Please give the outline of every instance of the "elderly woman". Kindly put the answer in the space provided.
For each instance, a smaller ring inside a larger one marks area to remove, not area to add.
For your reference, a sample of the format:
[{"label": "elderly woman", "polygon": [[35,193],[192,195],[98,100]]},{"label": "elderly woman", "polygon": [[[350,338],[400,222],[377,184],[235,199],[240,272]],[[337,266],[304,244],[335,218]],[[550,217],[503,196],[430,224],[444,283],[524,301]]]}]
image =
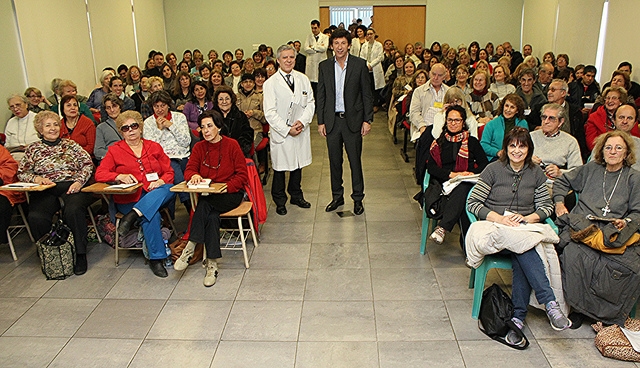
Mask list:
[{"label": "elderly woman", "polygon": [[167,277],[167,272],[162,262],[166,256],[165,246],[161,231],[161,216],[158,210],[174,201],[176,195],[170,191],[173,180],[173,172],[169,158],[159,144],[141,137],[145,125],[140,114],[132,111],[125,111],[116,120],[117,129],[121,132],[124,138],[111,146],[96,171],[96,180],[100,182],[144,183],[135,193],[112,196],[116,210],[124,215],[117,230],[121,236],[127,234],[135,222],[140,222],[147,247],[152,272],[159,277]]},{"label": "elderly woman", "polygon": [[192,97],[191,91],[192,87],[192,81],[189,73],[187,72],[181,71],[177,74],[176,79],[177,83],[174,84],[171,96],[174,101],[176,106],[176,110],[182,112],[187,102],[191,101]]},{"label": "elderly woman", "polygon": [[11,95],[7,100],[8,108],[14,116],[6,123],[4,132],[6,140],[4,145],[11,153],[16,160],[20,160],[23,156],[23,152],[28,145],[40,139],[37,132],[34,127],[34,121],[36,114],[28,109],[28,101],[26,97],[18,95]]},{"label": "elderly woman", "polygon": [[[173,183],[177,184],[185,180],[183,175],[190,153],[190,148],[191,138],[187,119],[183,113],[168,111],[172,101],[169,95],[165,90],[155,92],[150,96],[149,101],[154,110],[154,114],[145,119],[145,123],[143,133],[144,138],[160,144],[166,154],[170,159],[170,164],[173,171]],[[191,209],[191,205],[188,193],[180,193],[179,197],[189,214]]]},{"label": "elderly woman", "polygon": [[28,107],[29,111],[33,111],[35,113],[46,110],[50,110],[50,104],[51,104],[48,100],[43,97],[42,92],[38,89],[34,87],[29,87],[25,90],[24,95],[28,100]]},{"label": "elderly woman", "polygon": [[245,74],[253,74],[253,73],[255,70],[255,64],[251,58],[248,58],[247,60],[242,63],[242,73]]},{"label": "elderly woman", "polygon": [[93,90],[90,95],[86,103],[86,104],[90,109],[92,113],[99,113],[103,97],[108,93],[111,92],[110,87],[110,81],[114,74],[112,71],[107,70],[102,72],[100,79],[101,86]]},{"label": "elderly woman", "polygon": [[90,178],[94,167],[89,154],[78,144],[70,139],[60,138],[60,132],[61,128],[60,117],[52,111],[44,111],[37,114],[34,121],[34,126],[42,138],[40,142],[35,142],[28,146],[18,168],[18,177],[19,181],[46,185],[55,183],[56,186],[40,192],[33,192],[30,197],[28,220],[34,238],[39,239],[51,229],[52,219],[61,206],[61,199],[64,203],[62,217],[73,233],[76,252],[74,272],[77,276],[85,273],[87,269],[87,224],[86,220],[88,206],[95,201],[92,195],[80,191]]},{"label": "elderly woman", "polygon": [[483,125],[487,123],[495,117],[500,105],[500,100],[497,95],[489,90],[490,79],[488,71],[478,70],[472,75],[472,85],[473,91],[469,94],[466,95],[466,101],[469,105],[479,124]]},{"label": "elderly woman", "polygon": [[510,78],[510,71],[502,65],[497,65],[493,71],[493,75],[494,83],[491,83],[489,90],[497,95],[501,101],[506,95],[511,94],[516,92],[516,88],[512,84],[508,83]]},{"label": "elderly woman", "polygon": [[121,140],[122,137],[116,125],[115,121],[122,111],[124,104],[122,100],[118,96],[113,93],[108,93],[103,100],[103,105],[108,115],[107,119],[96,127],[95,138],[95,143],[93,153],[97,161],[99,161],[103,159],[107,153],[108,148],[116,142]]},{"label": "elderly woman", "polygon": [[199,116],[205,111],[213,109],[213,105],[207,84],[203,80],[193,83],[192,92],[192,99],[185,104],[183,113],[186,117],[190,129],[197,129],[198,127],[197,121]]},{"label": "elderly woman", "polygon": [[[563,175],[554,182],[553,195],[558,222],[564,225],[559,246],[562,251],[563,281],[567,302],[575,311],[608,324],[623,324],[640,293],[639,285],[638,266],[640,262],[640,247],[625,247],[637,241],[637,231],[640,224],[640,173],[630,167],[636,160],[633,140],[627,133],[616,130],[604,133],[597,138],[592,161]],[[602,235],[600,243],[588,237],[568,236],[572,232],[577,232],[588,227]],[[578,202],[569,214],[563,202],[570,190],[579,193]],[[601,219],[587,220],[584,215],[592,215]]]},{"label": "elderly woman", "polygon": [[203,282],[205,287],[209,287],[215,284],[218,274],[217,259],[222,257],[220,246],[220,214],[234,209],[242,202],[244,194],[244,188],[248,181],[247,169],[243,153],[236,141],[220,134],[224,124],[222,116],[218,111],[208,111],[199,116],[199,124],[204,139],[195,145],[184,176],[190,184],[197,184],[208,178],[213,182],[227,184],[227,193],[213,194],[206,196],[201,196],[193,216],[189,240],[179,259],[174,263],[174,269],[179,271],[187,268],[192,257],[197,243],[204,243],[206,250],[206,274]]},{"label": "elderly woman", "polygon": [[566,54],[559,54],[556,59],[556,75],[557,75],[564,70],[568,68],[569,64],[569,56]]},{"label": "elderly woman", "polygon": [[453,86],[462,91],[464,95],[470,94],[473,90],[469,86],[467,82],[469,78],[469,70],[467,66],[463,65],[459,65],[459,66],[455,68],[455,73],[454,73],[456,80],[455,84]]},{"label": "elderly woman", "polygon": [[68,95],[72,95],[76,97],[79,102],[79,110],[81,114],[87,117],[92,120],[96,125],[97,123],[92,112],[86,103],[82,102],[82,98],[86,98],[77,94],[77,86],[73,81],[69,80],[61,80],[59,83],[58,88],[60,95],[57,103],[51,106],[51,110],[61,115],[60,107],[59,103],[64,96]]},{"label": "elderly woman", "polygon": [[133,95],[141,90],[141,83],[142,73],[138,66],[132,65],[127,72],[126,79],[125,77],[126,85],[125,92],[127,96],[132,97]]},{"label": "elderly woman", "polygon": [[246,115],[249,120],[250,125],[254,131],[254,141],[256,145],[263,139],[263,125],[267,123],[264,115],[263,106],[263,96],[262,92],[256,92],[254,88],[255,86],[255,79],[253,75],[249,74],[244,74],[241,81],[236,103],[239,109]]},{"label": "elderly woman", "polygon": [[[589,150],[593,150],[596,138],[600,135],[608,131],[615,129],[614,118],[614,114],[617,108],[627,101],[628,96],[626,89],[619,87],[613,86],[605,89],[602,95],[605,104],[597,108],[596,111],[590,114],[585,125],[585,133],[587,146]],[[636,126],[629,132],[634,136],[640,137],[640,129]]]},{"label": "elderly woman", "polygon": [[222,114],[224,122],[221,131],[222,135],[235,139],[240,145],[245,156],[249,158],[253,146],[254,134],[247,117],[237,106],[237,95],[227,86],[220,86],[214,96],[214,109]]},{"label": "elderly woman", "polygon": [[61,101],[61,113],[63,118],[60,127],[60,137],[71,139],[80,145],[85,151],[91,155],[93,155],[96,135],[96,127],[90,119],[79,113],[79,104],[76,97],[73,95],[65,95]]},{"label": "elderly woman", "polygon": [[505,51],[503,45],[499,44],[495,47],[495,54],[491,57],[490,62],[498,62],[500,58],[504,56],[505,55]]},{"label": "elderly woman", "polygon": [[[631,81],[628,73],[617,70],[615,70],[610,81],[603,86],[604,90],[608,87],[617,87],[624,88],[628,95],[627,100],[621,100],[621,104],[629,103],[634,104],[636,99],[629,93],[631,86]],[[591,113],[595,112],[597,109],[605,103],[603,95],[600,95],[596,97]]]},{"label": "elderly woman", "polygon": [[[532,164],[533,143],[526,129],[517,127],[506,133],[502,147],[504,152],[499,161],[489,164],[482,173],[469,198],[467,208],[480,220],[490,221],[509,227],[517,227],[524,223],[537,223],[543,221],[552,214],[553,207],[546,183],[546,177],[540,167]],[[495,244],[511,255],[513,271],[512,290],[512,299],[514,307],[514,314],[512,320],[518,328],[522,330],[527,312],[531,291],[534,291],[538,303],[544,305],[553,330],[563,330],[571,327],[571,322],[561,310],[549,280],[545,273],[545,266],[534,247],[519,253],[508,251],[506,246]],[[510,331],[504,339],[509,345],[524,346],[525,341],[514,331]],[[482,235],[472,227],[467,235],[467,254],[469,254],[469,246]]]},{"label": "elderly woman", "polygon": [[[150,94],[157,91],[164,90],[164,85],[161,77],[149,77],[147,81],[147,89]],[[144,120],[151,116],[154,112],[153,107],[148,97],[141,105],[141,114]]]},{"label": "elderly woman", "polygon": [[[462,106],[455,104],[450,104],[444,112],[446,124],[439,136],[431,144],[427,160],[427,169],[431,178],[441,184],[459,176],[467,176],[480,173],[488,163],[486,156],[478,140],[470,134],[466,124],[467,116],[467,110]],[[461,245],[464,249],[464,236],[470,224],[465,212],[466,197],[474,184],[463,182],[453,189],[449,195],[438,225],[429,237],[438,244],[442,244],[447,232],[451,232],[456,223],[459,223],[462,235],[461,240]]]},{"label": "elderly woman", "polygon": [[531,138],[534,144],[534,155],[532,158],[533,163],[541,166],[548,178],[552,179],[556,179],[564,173],[577,167],[583,165],[578,141],[572,135],[560,130],[563,124],[571,124],[563,118],[566,114],[564,108],[560,105],[552,103],[543,106],[541,110],[541,129],[536,130],[531,133]]},{"label": "elderly woman", "polygon": [[528,129],[528,124],[524,117],[524,102],[521,97],[515,94],[508,94],[501,102],[497,114],[499,115],[487,123],[482,134],[482,138],[480,142],[486,154],[489,161],[495,161],[502,152],[500,152],[505,134],[517,126]]}]

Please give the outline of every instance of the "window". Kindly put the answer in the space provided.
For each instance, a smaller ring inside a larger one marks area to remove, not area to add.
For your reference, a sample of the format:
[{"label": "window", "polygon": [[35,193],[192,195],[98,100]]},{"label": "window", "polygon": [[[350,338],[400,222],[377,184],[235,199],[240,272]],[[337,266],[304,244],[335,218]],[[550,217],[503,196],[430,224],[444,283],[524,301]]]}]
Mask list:
[{"label": "window", "polygon": [[362,24],[368,27],[371,23],[371,16],[373,16],[373,6],[347,7],[335,7],[331,6],[330,9],[330,19],[331,25],[336,25],[337,27],[340,23],[344,23],[345,29],[357,19],[362,19]]}]

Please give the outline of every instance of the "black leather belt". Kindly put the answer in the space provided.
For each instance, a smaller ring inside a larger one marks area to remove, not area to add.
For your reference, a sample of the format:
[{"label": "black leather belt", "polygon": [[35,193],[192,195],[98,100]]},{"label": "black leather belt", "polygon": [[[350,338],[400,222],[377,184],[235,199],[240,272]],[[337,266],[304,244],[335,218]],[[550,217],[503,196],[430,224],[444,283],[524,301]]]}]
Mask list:
[{"label": "black leather belt", "polygon": [[345,118],[345,112],[337,112],[335,113],[336,117],[343,119]]}]

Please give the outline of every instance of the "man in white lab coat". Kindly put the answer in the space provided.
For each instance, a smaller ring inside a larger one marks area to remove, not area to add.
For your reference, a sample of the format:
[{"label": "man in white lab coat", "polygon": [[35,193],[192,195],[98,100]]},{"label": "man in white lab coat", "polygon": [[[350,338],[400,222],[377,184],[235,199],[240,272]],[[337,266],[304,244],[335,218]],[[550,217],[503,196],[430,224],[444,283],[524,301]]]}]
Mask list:
[{"label": "man in white lab coat", "polygon": [[270,127],[270,143],[271,155],[274,172],[271,192],[273,200],[276,205],[276,213],[280,215],[286,215],[285,171],[290,171],[287,191],[291,197],[290,202],[302,208],[310,208],[311,204],[304,199],[301,187],[301,170],[312,162],[309,126],[312,120],[315,109],[315,101],[309,78],[303,74],[293,69],[296,61],[296,51],[291,45],[282,45],[278,49],[276,54],[280,69],[264,83],[263,92],[263,104],[265,117]]},{"label": "man in white lab coat", "polygon": [[311,83],[312,88],[315,96],[318,80],[318,67],[319,63],[327,58],[326,52],[329,45],[329,37],[321,32],[319,20],[313,20],[311,23],[311,27],[312,33],[307,36],[304,46],[304,51],[307,55],[305,73]]}]

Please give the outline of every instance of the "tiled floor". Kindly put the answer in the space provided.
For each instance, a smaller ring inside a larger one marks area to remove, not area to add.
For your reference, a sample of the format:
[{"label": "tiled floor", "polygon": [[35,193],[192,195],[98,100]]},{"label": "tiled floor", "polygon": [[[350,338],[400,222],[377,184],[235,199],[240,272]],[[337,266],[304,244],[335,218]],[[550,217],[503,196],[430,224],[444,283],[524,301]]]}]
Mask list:
[{"label": "tiled floor", "polygon": [[[313,204],[311,210],[288,206],[289,215],[279,216],[272,211],[263,227],[260,246],[251,255],[251,269],[245,270],[240,253],[224,253],[218,282],[212,289],[201,286],[205,270],[193,265],[184,272],[169,271],[168,279],[155,278],[139,253],[124,252],[119,268],[114,267],[112,249],[102,243],[90,247],[88,274],[61,281],[46,281],[39,269],[39,261],[25,234],[17,240],[18,262],[12,262],[7,247],[0,248],[0,367],[302,367],[509,367],[632,367],[636,365],[602,358],[593,345],[594,333],[589,326],[565,332],[553,332],[543,312],[530,311],[526,332],[532,344],[526,351],[515,351],[483,336],[471,316],[472,291],[467,288],[469,274],[455,234],[449,235],[446,245],[427,244],[428,255],[419,255],[421,212],[411,198],[418,189],[412,176],[412,165],[403,162],[387,131],[384,114],[377,114],[372,134],[365,139],[363,156],[366,188],[365,215],[340,218],[336,213],[324,213],[324,206],[331,200],[329,173],[325,142],[312,132],[313,164],[303,170],[305,198]],[[491,272],[488,282],[510,283],[510,274]],[[352,202],[347,199],[346,211],[352,210]],[[347,167],[346,184],[348,194],[350,183]],[[182,211],[179,223],[184,224],[186,215]]]}]

